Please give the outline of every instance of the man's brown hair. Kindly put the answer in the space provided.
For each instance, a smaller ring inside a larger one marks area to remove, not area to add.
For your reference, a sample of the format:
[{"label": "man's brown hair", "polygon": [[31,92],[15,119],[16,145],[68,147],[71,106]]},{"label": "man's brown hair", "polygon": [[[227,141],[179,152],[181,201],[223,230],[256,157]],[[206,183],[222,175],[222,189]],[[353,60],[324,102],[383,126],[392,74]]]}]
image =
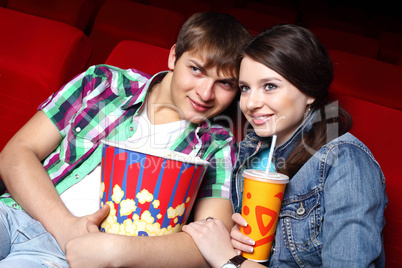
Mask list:
[{"label": "man's brown hair", "polygon": [[240,65],[239,54],[244,46],[252,37],[251,33],[238,21],[230,15],[221,13],[209,12],[201,12],[193,15],[184,23],[178,36],[176,47],[176,61],[186,52],[194,53],[201,57],[205,62],[205,68],[216,66],[218,71],[231,76],[237,79]]}]

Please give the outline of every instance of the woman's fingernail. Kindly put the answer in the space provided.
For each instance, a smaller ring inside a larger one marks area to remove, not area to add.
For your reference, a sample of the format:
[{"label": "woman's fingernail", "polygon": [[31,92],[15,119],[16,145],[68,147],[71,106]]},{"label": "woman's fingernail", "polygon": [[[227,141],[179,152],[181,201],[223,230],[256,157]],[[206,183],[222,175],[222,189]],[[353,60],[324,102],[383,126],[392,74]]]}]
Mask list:
[{"label": "woman's fingernail", "polygon": [[252,253],[254,249],[255,248],[251,247],[249,249],[249,253]]},{"label": "woman's fingernail", "polygon": [[250,238],[248,243],[253,245],[254,246],[255,245],[255,241],[251,239]]}]

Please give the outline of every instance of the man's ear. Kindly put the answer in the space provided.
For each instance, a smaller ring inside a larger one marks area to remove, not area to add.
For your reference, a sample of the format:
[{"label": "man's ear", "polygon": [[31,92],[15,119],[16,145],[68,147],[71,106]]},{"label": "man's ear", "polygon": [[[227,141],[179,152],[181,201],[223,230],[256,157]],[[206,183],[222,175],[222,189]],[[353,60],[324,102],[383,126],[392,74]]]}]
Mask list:
[{"label": "man's ear", "polygon": [[176,51],[175,53],[176,44],[175,44],[171,47],[168,60],[168,67],[170,70],[174,70],[176,58]]}]

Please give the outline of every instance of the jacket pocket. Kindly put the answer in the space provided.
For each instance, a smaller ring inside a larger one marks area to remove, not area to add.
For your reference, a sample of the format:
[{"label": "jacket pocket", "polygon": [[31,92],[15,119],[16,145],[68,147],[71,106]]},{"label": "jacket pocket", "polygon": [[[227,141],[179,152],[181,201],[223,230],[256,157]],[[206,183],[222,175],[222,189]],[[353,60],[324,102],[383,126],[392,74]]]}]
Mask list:
[{"label": "jacket pocket", "polygon": [[279,220],[280,227],[282,231],[283,239],[285,246],[294,249],[299,249],[305,251],[311,251],[321,250],[321,242],[319,241],[319,237],[322,218],[321,214],[320,193],[319,189],[315,189],[304,195],[283,200]]}]

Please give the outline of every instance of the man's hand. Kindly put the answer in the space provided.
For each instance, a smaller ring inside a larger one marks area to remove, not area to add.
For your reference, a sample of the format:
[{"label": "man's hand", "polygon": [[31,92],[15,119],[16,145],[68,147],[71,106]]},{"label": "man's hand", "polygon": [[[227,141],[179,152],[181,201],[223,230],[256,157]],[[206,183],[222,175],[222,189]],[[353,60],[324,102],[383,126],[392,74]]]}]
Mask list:
[{"label": "man's hand", "polygon": [[63,225],[60,229],[60,231],[54,234],[57,241],[62,250],[65,252],[66,248],[66,244],[71,240],[76,238],[89,232],[88,226],[95,226],[96,230],[104,218],[108,215],[110,207],[107,205],[102,208],[93,214],[87,216],[79,217],[72,217],[68,220],[64,221]]},{"label": "man's hand", "polygon": [[[108,214],[109,210],[109,206],[104,206],[102,209],[88,217],[88,220],[86,226],[86,233],[71,240],[66,245],[66,258],[70,266],[74,268],[77,267],[108,267],[112,266],[112,260],[113,256],[118,256],[119,252],[113,252],[118,249],[118,245],[121,245],[121,240],[117,238],[123,238],[124,236],[113,235],[111,234],[106,234],[99,232],[98,226],[104,217],[100,217]],[[96,221],[100,219],[100,222]]]}]

